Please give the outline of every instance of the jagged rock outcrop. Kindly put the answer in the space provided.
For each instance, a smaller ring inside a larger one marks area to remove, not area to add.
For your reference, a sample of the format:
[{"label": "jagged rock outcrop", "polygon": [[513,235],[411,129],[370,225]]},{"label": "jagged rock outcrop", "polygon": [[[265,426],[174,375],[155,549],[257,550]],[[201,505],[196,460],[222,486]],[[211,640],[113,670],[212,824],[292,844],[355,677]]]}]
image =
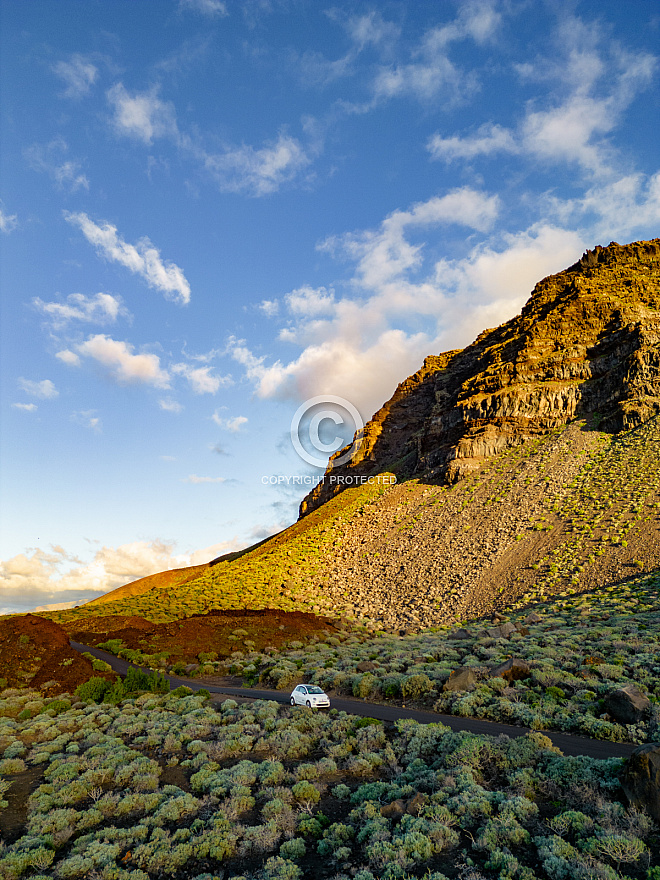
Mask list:
[{"label": "jagged rock outcrop", "polygon": [[[520,315],[497,328],[483,332],[468,348],[427,358],[422,368],[398,387],[394,395],[365,426],[362,447],[351,462],[336,468],[331,460],[325,475],[364,476],[389,470],[426,475],[437,480],[454,482],[502,450],[552,430],[577,417],[590,416],[605,430],[615,431],[635,427],[660,412],[660,239],[621,246],[615,243],[589,251],[573,266],[538,283]],[[315,509],[344,487],[327,479],[302,500],[301,516]]]}]

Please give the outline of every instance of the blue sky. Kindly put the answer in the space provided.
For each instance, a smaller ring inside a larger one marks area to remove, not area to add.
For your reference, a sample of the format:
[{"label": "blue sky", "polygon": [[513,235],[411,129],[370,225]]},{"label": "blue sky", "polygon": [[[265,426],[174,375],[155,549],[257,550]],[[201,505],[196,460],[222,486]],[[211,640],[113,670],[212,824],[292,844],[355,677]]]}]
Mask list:
[{"label": "blue sky", "polygon": [[338,395],[367,419],[428,354],[467,345],[479,332],[517,314],[537,280],[574,262],[587,246],[656,237],[660,227],[660,174],[657,142],[660,15],[654,2],[548,2],[477,0],[325,4],[316,0],[179,0],[170,1],[2,2],[0,245],[2,249],[2,507],[0,612],[83,600],[153,571],[199,562],[258,539],[294,521],[304,485],[269,485],[270,476],[314,476],[320,469],[298,458],[288,435],[293,414],[315,396]]}]

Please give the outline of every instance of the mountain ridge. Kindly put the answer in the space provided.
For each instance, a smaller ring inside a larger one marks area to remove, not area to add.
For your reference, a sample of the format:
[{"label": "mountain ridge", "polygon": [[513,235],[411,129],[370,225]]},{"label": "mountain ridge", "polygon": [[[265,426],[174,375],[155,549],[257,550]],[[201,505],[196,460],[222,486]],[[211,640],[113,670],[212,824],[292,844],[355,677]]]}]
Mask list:
[{"label": "mountain ridge", "polygon": [[428,474],[451,484],[478,466],[488,457],[566,423],[570,419],[598,412],[604,430],[632,429],[660,410],[660,238],[651,241],[595,248],[567,269],[538,282],[520,314],[496,328],[483,331],[469,347],[426,358],[421,369],[399,385],[394,394],[365,425],[361,446],[355,457],[341,466],[334,463],[346,450],[340,450],[330,459],[324,480],[301,501],[300,516],[304,516],[343,488],[338,478],[371,475],[383,470],[407,470],[414,475]]}]

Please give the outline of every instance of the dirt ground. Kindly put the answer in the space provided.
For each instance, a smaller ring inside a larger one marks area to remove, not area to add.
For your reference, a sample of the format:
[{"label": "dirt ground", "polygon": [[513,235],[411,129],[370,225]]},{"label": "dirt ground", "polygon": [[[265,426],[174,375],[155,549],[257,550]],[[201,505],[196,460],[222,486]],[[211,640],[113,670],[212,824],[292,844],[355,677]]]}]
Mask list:
[{"label": "dirt ground", "polygon": [[69,646],[69,637],[62,627],[50,620],[32,614],[0,617],[0,678],[7,682],[2,686],[15,687],[30,686],[39,689],[51,681],[58,684],[44,689],[46,693],[73,692],[77,686],[90,678],[94,673],[92,664]]},{"label": "dirt ground", "polygon": [[285,643],[297,640],[303,642],[320,633],[336,631],[335,621],[304,612],[287,612],[276,610],[219,610],[167,623],[155,624],[138,617],[90,617],[72,622],[68,630],[69,637],[82,644],[97,645],[112,639],[121,639],[126,646],[149,654],[167,652],[169,665],[181,660],[187,663],[198,662],[198,654],[216,652],[218,659],[230,656],[233,651],[247,649],[262,650],[269,646],[279,648]]}]

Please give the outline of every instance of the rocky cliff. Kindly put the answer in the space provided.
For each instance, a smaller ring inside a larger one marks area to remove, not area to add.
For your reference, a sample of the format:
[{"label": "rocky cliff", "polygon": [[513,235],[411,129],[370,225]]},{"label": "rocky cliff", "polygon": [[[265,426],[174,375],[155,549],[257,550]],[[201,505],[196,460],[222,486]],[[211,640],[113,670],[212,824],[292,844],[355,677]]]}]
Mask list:
[{"label": "rocky cliff", "polygon": [[[366,424],[361,448],[351,462],[335,468],[331,458],[325,476],[364,476],[388,471],[424,475],[435,481],[454,483],[500,451],[546,433],[578,417],[588,417],[603,430],[616,431],[635,427],[660,412],[660,239],[621,246],[615,243],[586,252],[580,260],[565,271],[539,281],[520,315],[495,329],[485,331],[466,349],[427,358],[419,371],[399,385],[392,398]],[[327,479],[302,501],[301,516],[314,510],[343,488]]]}]

